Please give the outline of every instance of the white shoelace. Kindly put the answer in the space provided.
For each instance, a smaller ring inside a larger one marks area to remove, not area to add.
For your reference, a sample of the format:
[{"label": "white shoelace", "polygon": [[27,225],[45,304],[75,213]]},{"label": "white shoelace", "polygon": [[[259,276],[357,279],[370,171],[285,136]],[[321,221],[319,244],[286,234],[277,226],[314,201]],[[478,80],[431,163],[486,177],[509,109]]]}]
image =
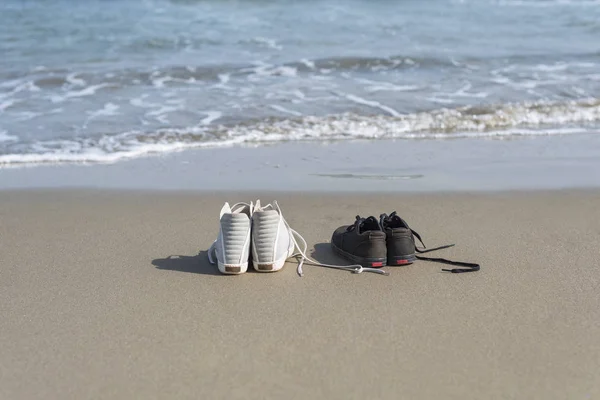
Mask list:
[{"label": "white shoelace", "polygon": [[[322,267],[350,271],[354,273],[371,272],[384,275],[389,275],[389,273],[381,269],[375,268],[364,267],[358,264],[341,266],[342,265],[335,265],[319,262],[313,259],[306,254],[308,247],[306,240],[298,232],[292,228],[284,217],[279,206],[275,200],[273,203],[279,210],[280,214],[285,225],[291,234],[290,236],[297,252],[292,254],[289,258],[296,257],[300,257],[297,269],[297,272],[300,277],[304,276],[303,267],[304,263]],[[302,243],[303,247],[300,246],[298,239]],[[270,206],[274,208],[274,207],[270,205],[264,207]]]}]

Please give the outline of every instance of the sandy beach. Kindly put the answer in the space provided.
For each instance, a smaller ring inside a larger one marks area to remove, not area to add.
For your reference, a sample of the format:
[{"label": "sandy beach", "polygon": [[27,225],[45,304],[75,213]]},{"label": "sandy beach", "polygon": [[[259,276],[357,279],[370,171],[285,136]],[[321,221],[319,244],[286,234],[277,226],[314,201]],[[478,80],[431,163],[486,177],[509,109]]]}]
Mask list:
[{"label": "sandy beach", "polygon": [[105,398],[294,398],[361,399],[365,398],[528,399],[590,399],[600,397],[600,302],[599,287],[600,191],[474,194],[262,194],[263,203],[277,198],[289,223],[305,236],[317,260],[342,262],[329,251],[328,242],[334,227],[354,221],[354,216],[397,211],[420,233],[429,247],[454,242],[457,246],[436,255],[481,263],[481,272],[460,275],[441,273],[441,265],[422,261],[405,268],[387,268],[392,275],[359,274],[305,266],[305,277],[298,278],[292,261],[280,273],[220,276],[204,255],[217,232],[218,211],[224,201],[252,200],[256,193],[176,193],[58,190],[53,191],[0,191],[0,399]]}]

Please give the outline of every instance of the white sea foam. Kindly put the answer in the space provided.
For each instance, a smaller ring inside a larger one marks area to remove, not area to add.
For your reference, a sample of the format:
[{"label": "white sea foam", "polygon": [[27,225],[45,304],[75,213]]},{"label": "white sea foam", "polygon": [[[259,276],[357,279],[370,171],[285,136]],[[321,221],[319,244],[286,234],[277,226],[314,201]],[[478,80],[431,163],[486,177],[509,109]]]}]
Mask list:
[{"label": "white sea foam", "polygon": [[316,69],[315,68],[315,63],[312,61],[307,59],[303,59],[299,61],[303,64],[308,68],[312,70]]},{"label": "white sea foam", "polygon": [[18,137],[17,136],[9,135],[7,131],[5,130],[0,130],[0,142],[8,142],[17,141],[18,139]]},{"label": "white sea foam", "polygon": [[255,68],[254,73],[255,77],[266,76],[278,76],[293,77],[297,75],[297,68],[290,66],[275,66],[263,65]]},{"label": "white sea foam", "polygon": [[469,91],[472,87],[472,83],[466,83],[463,87],[458,90],[449,96],[460,97],[483,98],[486,98],[489,94],[485,92],[469,92]]},{"label": "white sea foam", "polygon": [[441,104],[450,104],[454,103],[454,100],[446,98],[436,97],[432,96],[434,97],[427,97],[426,100],[436,103]]},{"label": "white sea foam", "polygon": [[157,117],[166,114],[170,113],[179,109],[180,109],[180,107],[174,106],[168,106],[164,105],[166,106],[161,106],[160,108],[150,111],[145,114],[145,116],[150,117]]},{"label": "white sea foam", "polygon": [[292,92],[293,95],[300,99],[305,99],[306,97],[306,96],[301,90],[297,89]]},{"label": "white sea foam", "polygon": [[221,84],[227,84],[230,80],[230,74],[223,73],[218,75],[218,78]]},{"label": "white sea foam", "polygon": [[165,86],[165,82],[173,81],[174,79],[170,76],[164,76],[160,77],[152,78],[152,83],[154,87],[158,88],[162,88]]},{"label": "white sea foam", "polygon": [[284,48],[276,42],[276,40],[268,38],[260,37],[256,37],[252,39],[253,42],[266,47],[277,50],[281,50]]},{"label": "white sea foam", "polygon": [[384,111],[395,117],[399,117],[401,115],[397,111],[388,106],[384,105],[379,102],[365,99],[355,95],[349,94],[342,94],[345,98],[356,103],[379,109]]},{"label": "white sea foam", "polygon": [[80,78],[77,78],[77,73],[71,73],[66,76],[66,81],[76,86],[84,86],[86,85],[86,81]]},{"label": "white sea foam", "polygon": [[0,88],[6,88],[13,89],[23,83],[23,80],[21,79],[10,79],[12,80],[0,81]]},{"label": "white sea foam", "polygon": [[366,85],[365,88],[368,92],[372,93],[382,91],[395,91],[399,92],[419,90],[419,86],[415,85],[401,85],[395,84],[391,82],[383,81],[372,80],[363,78],[355,78],[354,81]]},{"label": "white sea foam", "polygon": [[413,85],[400,85],[394,84],[387,82],[383,82],[377,85],[367,86],[366,89],[369,92],[390,91],[402,92],[407,91],[414,91],[419,89],[419,86]]},{"label": "white sea foam", "polygon": [[54,103],[58,103],[63,102],[71,98],[76,98],[80,97],[91,96],[95,94],[100,89],[111,86],[107,83],[100,83],[102,84],[92,85],[84,88],[80,90],[69,91],[63,95],[55,95],[50,97],[50,100]]},{"label": "white sea foam", "polygon": [[33,119],[41,116],[45,114],[44,113],[28,111],[22,111],[14,113],[13,112],[13,117],[15,121],[20,121],[20,122],[32,120]]},{"label": "white sea foam", "polygon": [[567,69],[569,64],[562,62],[558,63],[552,64],[551,65],[543,64],[538,64],[530,68],[533,70],[548,72],[549,71],[563,71]]},{"label": "white sea foam", "polygon": [[[440,139],[470,137],[512,138],[516,136],[563,135],[597,131],[600,120],[600,99],[554,103],[545,102],[510,104],[478,108],[468,107],[453,109],[441,109],[425,112],[393,116],[385,115],[366,116],[347,113],[322,117],[310,116],[277,120],[269,119],[257,122],[230,126],[200,125],[186,129],[163,129],[153,132],[132,131],[98,138],[76,138],[65,140],[40,141],[19,152],[0,155],[0,164],[5,166],[38,163],[69,163],[73,162],[96,163],[108,163],[154,153],[162,153],[196,147],[217,147],[248,143],[258,143],[285,141],[330,140],[342,140],[364,138]],[[221,113],[206,110],[207,118],[212,122]],[[2,136],[15,140],[4,132]]]},{"label": "white sea foam", "polygon": [[118,111],[120,107],[113,103],[109,102],[104,104],[103,108],[98,110],[88,112],[88,117],[85,122],[83,126],[85,127],[93,120],[100,117],[107,116],[116,116],[120,114]]},{"label": "white sea foam", "polygon": [[272,104],[274,105],[270,105],[271,108],[278,111],[291,115],[298,116],[302,116],[302,113],[296,111],[290,110],[282,106]]},{"label": "white sea foam", "polygon": [[222,117],[223,113],[219,111],[205,111],[206,117],[200,121],[200,124],[205,126],[208,125]]},{"label": "white sea foam", "polygon": [[55,108],[48,111],[41,112],[25,111],[13,112],[13,118],[17,121],[26,121],[31,120],[35,118],[56,114],[62,113],[65,109],[58,107],[60,108]]},{"label": "white sea foam", "polygon": [[42,90],[37,86],[36,86],[34,82],[30,80],[28,81],[24,81],[20,79],[5,82],[4,81],[0,87],[12,89],[9,91],[4,93],[0,93],[0,99],[8,98],[12,96],[21,92],[39,92]]},{"label": "white sea foam", "polygon": [[5,110],[14,105],[18,102],[18,100],[10,99],[4,101],[0,101],[0,113],[1,113]]}]

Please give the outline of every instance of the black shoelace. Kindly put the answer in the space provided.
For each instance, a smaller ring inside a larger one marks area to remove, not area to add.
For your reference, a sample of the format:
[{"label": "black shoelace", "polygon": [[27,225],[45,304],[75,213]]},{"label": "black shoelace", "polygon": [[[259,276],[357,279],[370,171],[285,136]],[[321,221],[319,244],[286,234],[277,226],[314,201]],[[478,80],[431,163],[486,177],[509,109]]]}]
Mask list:
[{"label": "black shoelace", "polygon": [[[373,217],[363,218],[358,215],[356,215],[355,220],[355,224],[351,225],[350,224],[346,230],[349,232],[355,230],[358,225],[359,233],[363,233],[361,231],[364,227],[365,223],[367,223],[371,225],[371,226],[375,225],[378,229],[376,230],[380,230],[381,226],[380,227],[378,220]],[[367,227],[367,230],[374,230],[372,229],[368,229]]]},{"label": "black shoelace", "polygon": [[[421,260],[437,262],[457,266],[463,267],[465,268],[442,269],[442,271],[454,273],[458,273],[475,272],[480,270],[480,265],[476,263],[470,263],[450,260],[442,258],[437,258],[425,257],[417,255],[416,254],[416,258]],[[427,249],[420,235],[414,230],[409,228],[411,232],[420,242],[424,248],[421,249],[416,246],[415,247],[416,252],[421,254],[443,249],[455,246],[455,244],[451,244],[437,247],[435,248]]]},{"label": "black shoelace", "polygon": [[[462,267],[464,268],[442,269],[442,271],[454,273],[458,273],[475,272],[480,270],[480,265],[476,263],[472,263],[448,260],[443,258],[433,258],[416,255],[417,259],[442,263]],[[455,244],[451,244],[428,249],[426,247],[421,237],[417,232],[410,228],[406,222],[399,217],[402,222],[420,242],[423,248],[420,248],[415,245],[416,252],[421,254],[448,248],[455,246]],[[397,215],[395,211],[388,216],[382,213],[381,220],[390,219]]]}]

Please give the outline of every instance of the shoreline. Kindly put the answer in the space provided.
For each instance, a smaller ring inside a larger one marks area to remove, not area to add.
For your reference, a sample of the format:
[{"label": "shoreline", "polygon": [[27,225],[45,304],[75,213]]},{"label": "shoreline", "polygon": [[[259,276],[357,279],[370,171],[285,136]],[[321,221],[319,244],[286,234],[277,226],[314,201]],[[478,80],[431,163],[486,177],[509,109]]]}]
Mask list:
[{"label": "shoreline", "polygon": [[499,198],[505,196],[521,197],[563,195],[592,195],[600,193],[600,187],[583,187],[524,189],[503,189],[479,191],[455,190],[420,191],[400,191],[396,192],[376,191],[356,191],[348,190],[326,191],[313,190],[303,191],[269,190],[221,190],[183,189],[163,190],[151,188],[113,188],[91,187],[30,187],[32,188],[0,189],[0,195],[5,198],[13,196],[22,196],[34,194],[60,196],[95,196],[99,195],[104,197],[117,196],[155,196],[164,198],[169,196],[182,197],[204,197],[212,199],[225,199],[232,198],[257,199],[266,198],[276,200],[280,197],[289,198],[293,197],[320,198],[333,198],[345,196],[364,199],[370,197],[390,196],[394,198],[428,197],[430,198],[471,196],[485,198]]},{"label": "shoreline", "polygon": [[50,165],[0,169],[0,190],[31,188],[78,188],[216,191],[373,192],[478,192],[516,190],[536,190],[578,188],[599,188],[600,184],[595,177],[600,175],[600,134],[537,137],[511,140],[458,139],[452,140],[380,140],[344,141],[327,143],[291,142],[268,146],[197,149],[134,159],[113,164],[81,165]]}]

